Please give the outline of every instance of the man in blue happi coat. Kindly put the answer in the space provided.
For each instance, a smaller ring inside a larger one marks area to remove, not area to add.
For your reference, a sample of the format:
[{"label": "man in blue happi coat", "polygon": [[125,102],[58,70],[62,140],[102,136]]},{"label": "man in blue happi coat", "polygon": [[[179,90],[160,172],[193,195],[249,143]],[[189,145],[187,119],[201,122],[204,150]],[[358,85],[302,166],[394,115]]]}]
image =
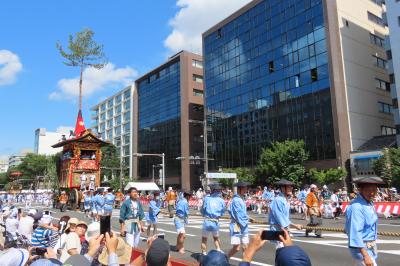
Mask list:
[{"label": "man in blue happi coat", "polygon": [[247,247],[249,242],[249,231],[248,229],[249,219],[246,206],[244,199],[244,196],[247,192],[247,188],[250,183],[244,182],[239,182],[234,185],[237,187],[237,194],[234,195],[228,209],[231,219],[229,228],[231,240],[232,248],[229,252],[228,257],[231,257],[239,251],[240,251],[240,246],[241,244],[244,251]]},{"label": "man in blue happi coat", "polygon": [[185,252],[184,248],[185,232],[185,226],[188,222],[189,212],[189,206],[188,201],[190,198],[191,194],[185,191],[180,193],[178,197],[178,201],[176,205],[176,214],[174,218],[174,222],[178,235],[177,240],[176,249],[179,253],[184,254]]},{"label": "man in blue happi coat", "polygon": [[209,236],[210,232],[213,236],[215,246],[217,250],[221,250],[219,238],[219,218],[225,213],[226,207],[224,200],[223,201],[221,193],[222,187],[218,184],[209,185],[212,191],[211,195],[206,197],[203,202],[203,205],[201,209],[201,213],[204,219],[202,230],[202,235],[201,250],[203,254],[206,254],[208,234]]},{"label": "man in blue happi coat", "polygon": [[112,214],[113,209],[115,202],[115,195],[111,192],[113,192],[113,189],[112,188],[108,188],[107,193],[104,197],[104,210],[103,214],[107,216],[111,216]]},{"label": "man in blue happi coat", "polygon": [[95,221],[99,221],[99,216],[103,215],[104,207],[104,195],[103,197],[104,190],[102,189],[98,189],[93,199],[93,201],[94,209],[93,214]]},{"label": "man in blue happi coat", "polygon": [[359,192],[354,200],[350,204],[346,210],[346,217],[345,230],[348,237],[348,245],[351,255],[357,266],[376,266],[377,264],[378,253],[376,241],[377,241],[378,217],[374,205],[374,198],[376,197],[378,185],[382,185],[386,183],[379,177],[368,177],[366,178],[361,178],[355,181],[358,187]]},{"label": "man in blue happi coat", "polygon": [[[282,228],[287,229],[290,227],[300,230],[302,229],[302,225],[294,224],[290,221],[290,206],[288,201],[290,197],[291,199],[294,183],[285,179],[282,179],[274,184],[281,189],[280,190],[272,201],[270,206],[269,223],[271,227],[271,230],[276,231],[280,231]],[[283,247],[282,241],[275,242],[277,249]]]},{"label": "man in blue happi coat", "polygon": [[149,208],[147,218],[146,220],[148,224],[147,231],[147,236],[149,237],[150,235],[151,227],[153,227],[153,235],[157,235],[157,224],[158,220],[157,217],[160,212],[161,204],[161,202],[159,196],[159,192],[154,192],[154,195],[150,195]]}]

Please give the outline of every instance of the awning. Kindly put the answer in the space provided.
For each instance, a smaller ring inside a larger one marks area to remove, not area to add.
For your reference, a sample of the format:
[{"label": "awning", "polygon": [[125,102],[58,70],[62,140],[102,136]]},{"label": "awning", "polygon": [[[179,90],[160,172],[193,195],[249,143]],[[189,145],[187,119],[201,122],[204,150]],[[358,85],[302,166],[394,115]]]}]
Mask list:
[{"label": "awning", "polygon": [[380,154],[372,154],[370,155],[364,155],[354,156],[353,159],[362,160],[368,159],[379,158],[383,156]]},{"label": "awning", "polygon": [[130,182],[125,186],[125,190],[127,190],[132,187],[138,188],[136,189],[139,191],[158,191],[160,190],[158,186],[153,182]]}]

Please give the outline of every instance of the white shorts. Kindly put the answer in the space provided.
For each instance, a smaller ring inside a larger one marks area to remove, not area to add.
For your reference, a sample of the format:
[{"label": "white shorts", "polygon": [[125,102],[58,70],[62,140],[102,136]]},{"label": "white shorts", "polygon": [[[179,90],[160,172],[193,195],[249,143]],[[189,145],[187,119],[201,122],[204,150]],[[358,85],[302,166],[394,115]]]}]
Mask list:
[{"label": "white shorts", "polygon": [[250,235],[247,234],[243,235],[231,236],[231,244],[234,245],[246,244],[246,246],[249,242],[249,236]]},{"label": "white shorts", "polygon": [[219,237],[219,231],[208,231],[203,228],[202,231],[202,237],[204,238],[208,238],[208,235],[211,233],[213,237]]},{"label": "white shorts", "polygon": [[185,234],[185,228],[183,227],[178,229],[177,228],[177,233],[180,234]]},{"label": "white shorts", "polygon": [[126,236],[126,243],[132,247],[134,248],[138,247],[140,239],[140,232],[135,232],[137,233],[131,234],[127,233]]}]

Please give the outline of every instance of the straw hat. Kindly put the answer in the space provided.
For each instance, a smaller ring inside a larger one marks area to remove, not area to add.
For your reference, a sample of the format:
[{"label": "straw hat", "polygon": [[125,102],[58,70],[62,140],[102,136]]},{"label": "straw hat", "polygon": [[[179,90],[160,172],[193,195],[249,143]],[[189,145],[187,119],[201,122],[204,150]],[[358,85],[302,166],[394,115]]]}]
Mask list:
[{"label": "straw hat", "polygon": [[79,225],[77,224],[79,224],[79,220],[76,218],[74,217],[70,219],[69,218],[66,229],[64,230],[68,230],[69,229],[71,224]]},{"label": "straw hat", "polygon": [[[116,252],[115,252],[118,257],[118,264],[126,264],[130,262],[132,250],[132,247],[125,243],[123,239],[119,237],[118,239],[118,243],[117,247]],[[99,255],[98,260],[101,264],[106,265],[108,265],[108,256],[109,256],[107,248],[103,248],[103,252]]]}]

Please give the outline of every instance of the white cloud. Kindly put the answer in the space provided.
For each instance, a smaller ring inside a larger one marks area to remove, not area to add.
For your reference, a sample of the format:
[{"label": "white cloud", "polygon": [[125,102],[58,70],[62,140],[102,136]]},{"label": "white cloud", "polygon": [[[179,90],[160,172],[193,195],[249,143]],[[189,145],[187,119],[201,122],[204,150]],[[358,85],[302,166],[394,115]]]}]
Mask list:
[{"label": "white cloud", "polygon": [[12,52],[7,50],[0,50],[0,86],[5,85],[13,84],[16,81],[16,77],[18,73],[22,70],[22,65],[18,56]]},{"label": "white cloud", "polygon": [[177,5],[180,9],[169,23],[172,27],[172,31],[168,37],[164,40],[164,44],[170,52],[175,53],[182,50],[186,50],[198,53],[202,53],[202,33],[209,29],[214,25],[227,17],[252,0],[177,0]]},{"label": "white cloud", "polygon": [[[114,86],[126,86],[132,83],[134,79],[138,74],[136,70],[128,66],[121,68],[116,68],[111,62],[103,68],[99,70],[94,68],[88,68],[84,70],[83,75],[83,96],[89,96],[96,92],[101,90],[107,87]],[[68,79],[66,78],[59,80],[57,85],[60,90],[53,92],[49,95],[49,99],[53,100],[70,99],[76,98],[79,94],[79,76],[77,77]]]}]

